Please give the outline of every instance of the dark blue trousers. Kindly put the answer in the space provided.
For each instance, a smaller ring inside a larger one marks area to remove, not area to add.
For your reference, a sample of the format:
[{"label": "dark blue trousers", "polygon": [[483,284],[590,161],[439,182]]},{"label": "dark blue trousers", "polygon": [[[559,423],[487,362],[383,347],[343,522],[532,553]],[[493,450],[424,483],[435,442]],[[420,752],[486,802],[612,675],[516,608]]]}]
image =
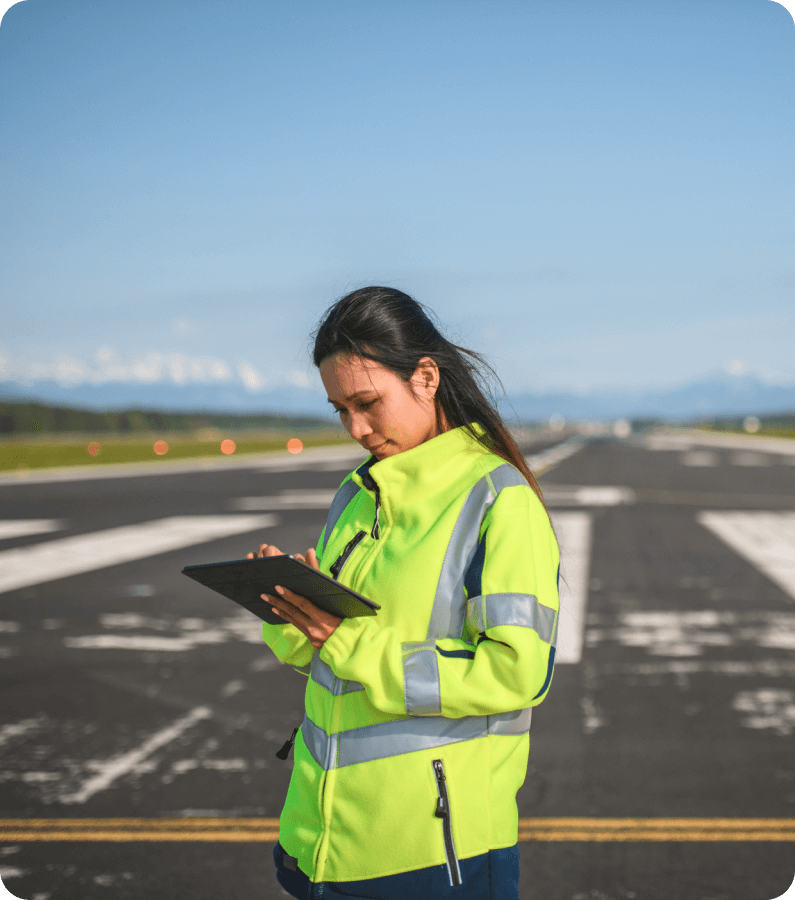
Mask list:
[{"label": "dark blue trousers", "polygon": [[451,888],[446,865],[423,868],[385,877],[355,881],[313,883],[295,864],[295,860],[287,855],[278,842],[274,849],[277,879],[282,888],[298,900],[449,900],[519,900],[519,846],[492,851],[477,857],[460,860],[462,884]]}]

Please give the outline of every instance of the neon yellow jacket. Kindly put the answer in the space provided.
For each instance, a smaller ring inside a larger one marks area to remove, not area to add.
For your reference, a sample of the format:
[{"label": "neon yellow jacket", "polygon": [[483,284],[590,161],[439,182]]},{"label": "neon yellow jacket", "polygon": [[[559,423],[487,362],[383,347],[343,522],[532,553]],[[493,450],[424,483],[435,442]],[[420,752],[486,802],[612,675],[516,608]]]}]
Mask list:
[{"label": "neon yellow jacket", "polygon": [[313,882],[360,880],[446,863],[451,884],[457,884],[458,860],[516,844],[518,832],[516,793],[526,776],[531,708],[542,701],[551,683],[557,627],[559,551],[546,511],[519,471],[482,446],[465,428],[454,428],[410,450],[378,461],[372,457],[344,480],[333,502],[317,548],[322,570],[381,605],[377,617],[344,620],[318,653],[294,625],[263,625],[263,637],[281,661],[309,671],[304,718],[295,747],[295,763],[280,823],[280,843]]}]

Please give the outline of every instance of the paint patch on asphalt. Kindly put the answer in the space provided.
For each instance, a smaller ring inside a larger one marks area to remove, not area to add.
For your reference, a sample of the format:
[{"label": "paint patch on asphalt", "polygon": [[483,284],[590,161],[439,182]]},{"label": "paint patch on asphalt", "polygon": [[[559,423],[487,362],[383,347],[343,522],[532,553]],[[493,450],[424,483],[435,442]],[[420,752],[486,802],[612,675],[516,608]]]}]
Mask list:
[{"label": "paint patch on asphalt", "polygon": [[773,688],[762,689],[742,691],[735,695],[732,705],[735,710],[741,714],[740,721],[745,728],[770,730],[785,737],[795,732],[795,691]]},{"label": "paint patch on asphalt", "polygon": [[595,614],[589,616],[589,627],[586,633],[586,646],[592,648],[612,644],[641,650],[650,656],[671,657],[697,657],[722,648],[749,647],[770,650],[795,651],[795,613],[767,612],[720,612],[713,610],[684,611],[634,611],[621,613],[617,617]]},{"label": "paint patch on asphalt", "polygon": [[44,726],[47,720],[45,715],[40,715],[22,720],[16,723],[10,723],[0,727],[0,748],[20,737],[23,737]]},{"label": "paint patch on asphalt", "polygon": [[162,652],[187,652],[201,646],[240,641],[263,646],[261,621],[255,616],[246,612],[221,619],[212,619],[145,616],[134,612],[124,612],[99,615],[99,626],[110,632],[64,637],[63,644],[69,649],[90,650],[121,649]]},{"label": "paint patch on asphalt", "polygon": [[76,790],[58,795],[58,801],[67,804],[82,804],[96,794],[108,788],[120,778],[128,773],[158,750],[174,741],[200,721],[211,716],[210,708],[203,706],[199,706],[169,725],[150,736],[137,748],[103,761],[95,761],[90,765],[96,773],[83,782]]}]

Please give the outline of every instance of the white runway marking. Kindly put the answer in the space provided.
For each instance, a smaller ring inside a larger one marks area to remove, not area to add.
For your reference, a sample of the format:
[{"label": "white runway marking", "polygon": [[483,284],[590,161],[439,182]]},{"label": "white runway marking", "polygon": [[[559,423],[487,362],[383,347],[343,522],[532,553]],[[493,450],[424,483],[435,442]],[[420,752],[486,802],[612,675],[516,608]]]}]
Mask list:
[{"label": "white runway marking", "polygon": [[539,475],[557,465],[583,448],[585,442],[583,438],[575,436],[536,454],[525,456],[527,463],[534,475]]},{"label": "white runway marking", "polygon": [[563,506],[612,506],[635,503],[636,495],[630,488],[615,486],[574,486],[554,485],[550,484],[543,488],[544,499],[548,507]]},{"label": "white runway marking", "polygon": [[579,663],[581,659],[591,551],[591,516],[585,512],[558,512],[551,515],[561,552],[560,613],[555,663],[572,664]]},{"label": "white runway marking", "polygon": [[109,787],[114,781],[130,772],[156,751],[177,738],[198,722],[211,716],[209,707],[199,706],[172,724],[153,735],[138,748],[103,762],[96,762],[91,766],[98,772],[72,794],[63,795],[58,799],[63,803],[84,803],[95,794]]},{"label": "white runway marking", "polygon": [[32,519],[28,520],[0,520],[0,540],[5,540],[17,537],[47,533],[59,530],[62,526],[60,520],[46,519]]},{"label": "white runway marking", "polygon": [[299,490],[283,491],[279,494],[271,496],[244,497],[236,498],[232,501],[232,508],[245,511],[283,510],[296,509],[328,509],[337,491],[333,490],[308,490]]},{"label": "white runway marking", "polygon": [[730,457],[730,463],[734,465],[747,466],[766,466],[771,464],[771,457],[760,453],[747,451],[733,453]]},{"label": "white runway marking", "polygon": [[[175,652],[186,652],[202,646],[219,644],[234,641],[242,641],[263,647],[261,621],[252,614],[241,610],[239,614],[216,620],[193,618],[172,619],[144,616],[133,612],[100,615],[100,626],[116,632],[64,637],[63,642],[66,648],[81,650],[95,650],[118,649],[138,651]],[[141,630],[158,631],[162,634],[140,634]],[[128,633],[137,629],[140,633]]]},{"label": "white runway marking", "polygon": [[120,635],[90,635],[77,637],[68,637],[64,639],[64,646],[73,649],[119,649],[158,652],[182,652],[194,649],[197,644],[193,641],[181,638],[141,635],[124,636]]},{"label": "white runway marking", "polygon": [[750,562],[779,586],[795,600],[795,512],[775,512],[703,511],[698,514],[698,520],[719,537],[741,556]]},{"label": "white runway marking", "polygon": [[274,515],[246,516],[194,516],[174,517],[60,539],[33,546],[0,552],[0,593],[107,567],[234,535],[272,527],[279,521]]},{"label": "white runway marking", "polygon": [[716,466],[719,461],[718,455],[713,452],[705,450],[695,450],[683,453],[680,455],[680,464],[693,467],[709,467]]},{"label": "white runway marking", "polygon": [[277,460],[270,464],[259,467],[260,471],[270,473],[290,472],[303,470],[316,472],[320,471],[349,472],[361,465],[368,456],[364,451],[350,451],[346,453],[341,453],[333,457],[318,459],[301,455],[284,460]]},{"label": "white runway marking", "polygon": [[756,652],[760,649],[791,651],[795,650],[795,614],[756,610],[743,613],[710,609],[628,611],[614,615],[589,615],[590,626],[586,634],[587,647],[594,647],[607,643],[615,643],[623,647],[636,648],[653,656],[675,658],[703,656],[716,648],[753,647]]},{"label": "white runway marking", "polygon": [[791,439],[774,437],[689,431],[681,433],[673,433],[661,432],[639,437],[635,439],[639,445],[650,451],[665,451],[688,450],[698,446],[763,452],[778,455],[780,462],[795,461],[795,440]]},{"label": "white runway marking", "polygon": [[39,716],[20,721],[19,723],[8,724],[0,727],[0,747],[17,737],[23,736],[39,727],[44,721],[44,716]]},{"label": "white runway marking", "polygon": [[736,694],[732,704],[734,709],[744,715],[740,722],[744,727],[755,729],[769,729],[785,737],[795,731],[795,693],[789,690],[770,688],[742,691]]}]

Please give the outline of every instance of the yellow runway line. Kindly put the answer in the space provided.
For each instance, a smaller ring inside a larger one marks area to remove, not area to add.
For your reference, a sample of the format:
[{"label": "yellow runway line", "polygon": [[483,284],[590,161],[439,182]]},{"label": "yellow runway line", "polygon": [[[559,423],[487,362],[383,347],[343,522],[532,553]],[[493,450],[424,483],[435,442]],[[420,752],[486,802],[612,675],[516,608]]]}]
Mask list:
[{"label": "yellow runway line", "polygon": [[181,831],[126,831],[122,830],[112,831],[73,831],[0,831],[0,842],[61,842],[65,841],[76,842],[185,842],[195,841],[204,842],[233,842],[237,843],[254,842],[275,843],[278,839],[278,832],[259,831]]},{"label": "yellow runway line", "polygon": [[[181,841],[274,843],[278,838],[278,818],[183,817],[179,818],[89,818],[13,819],[0,822],[0,843],[38,841],[128,842],[168,842]],[[665,818],[572,818],[525,818],[519,820],[519,841],[572,842],[693,842],[738,841],[795,842],[795,819]]]},{"label": "yellow runway line", "polygon": [[795,841],[795,819],[663,818],[572,818],[523,819],[519,820],[519,841],[526,841],[660,841],[702,842],[707,841]]},{"label": "yellow runway line", "polygon": [[85,841],[90,842],[165,841],[250,842],[255,841],[276,843],[278,836],[278,819],[274,818],[181,817],[174,818],[30,819],[6,820],[0,823],[0,841]]}]

